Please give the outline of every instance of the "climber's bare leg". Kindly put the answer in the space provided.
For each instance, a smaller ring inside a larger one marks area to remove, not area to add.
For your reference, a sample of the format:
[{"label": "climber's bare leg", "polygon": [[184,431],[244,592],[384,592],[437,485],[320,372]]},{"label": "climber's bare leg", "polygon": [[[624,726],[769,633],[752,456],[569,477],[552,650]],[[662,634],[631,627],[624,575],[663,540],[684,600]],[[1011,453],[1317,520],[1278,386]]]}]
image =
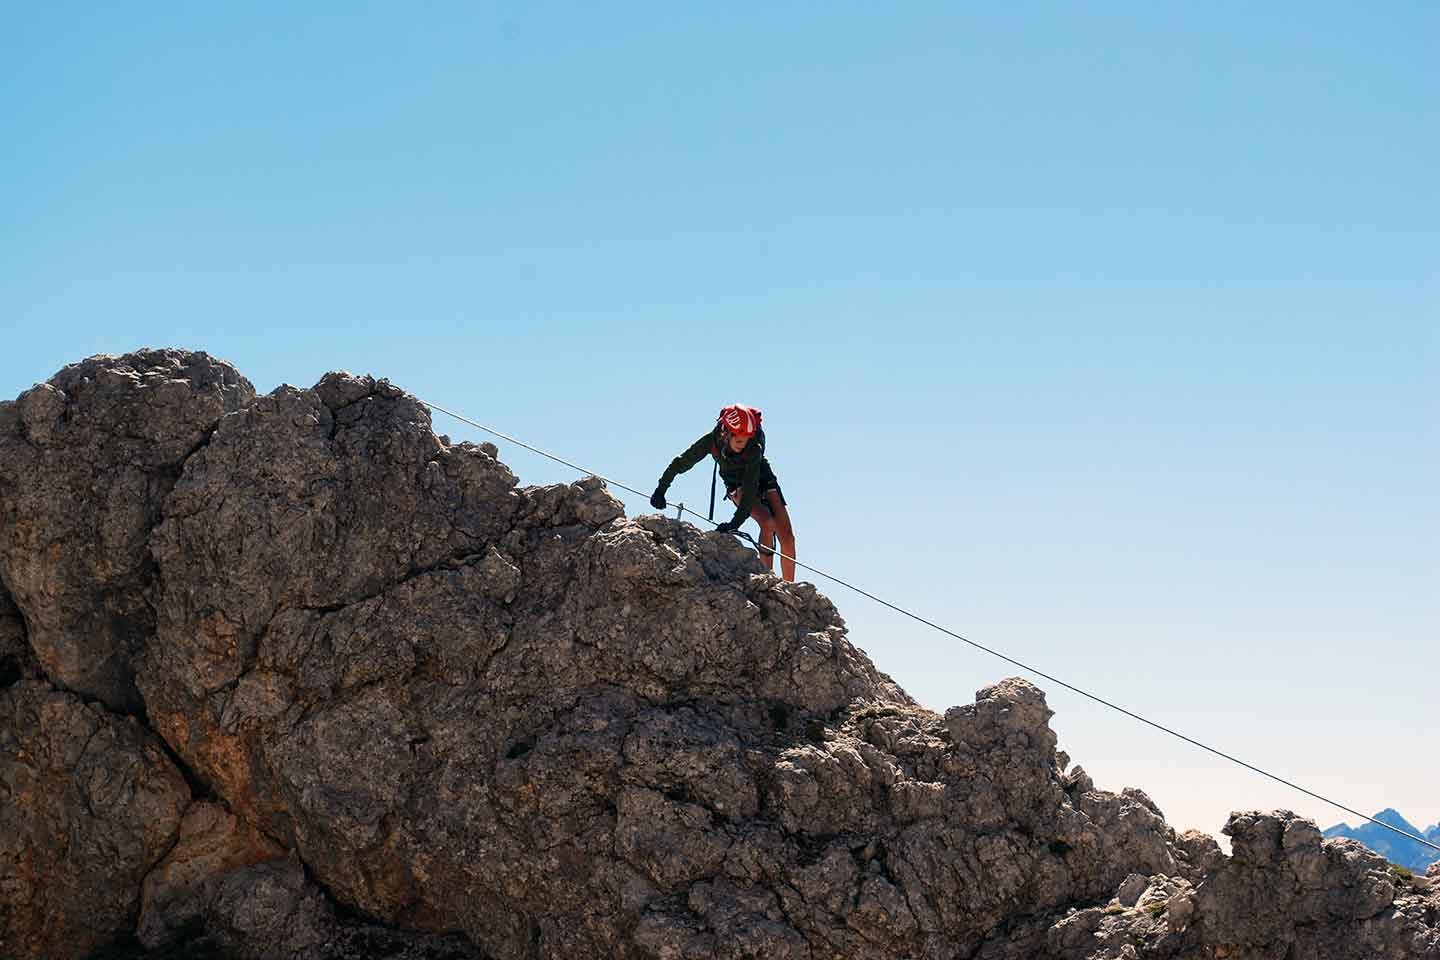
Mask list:
[{"label": "climber's bare leg", "polygon": [[[769,489],[764,496],[770,507],[772,531],[779,536],[783,580],[795,581],[795,538],[788,511],[778,491]],[[773,546],[773,540],[764,539],[760,542]],[[762,533],[766,531],[762,523]]]}]

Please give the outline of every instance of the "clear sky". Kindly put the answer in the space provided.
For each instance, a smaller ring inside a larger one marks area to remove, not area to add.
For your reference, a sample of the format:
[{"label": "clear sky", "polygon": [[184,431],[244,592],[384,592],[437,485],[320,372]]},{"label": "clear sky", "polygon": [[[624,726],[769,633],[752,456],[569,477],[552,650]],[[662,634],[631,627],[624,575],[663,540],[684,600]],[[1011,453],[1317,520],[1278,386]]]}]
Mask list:
[{"label": "clear sky", "polygon": [[[149,345],[201,348],[233,362],[263,391],[342,368],[375,374],[643,489],[728,401],[761,406],[805,559],[960,632],[1370,813],[1391,805],[1422,826],[1440,820],[1435,698],[1440,689],[1440,399],[1440,8],[1432,3],[1207,3],[602,4],[6,4],[0,47],[0,395],[9,398],[74,359]],[[1176,826],[1218,831],[1230,809],[1288,806],[1327,824],[1350,818],[1052,686],[1060,742],[1103,788],[1144,787]],[[943,711],[1014,668],[824,582],[862,648],[923,703]],[[572,480],[566,469],[502,444],[522,483]],[[709,470],[698,468],[677,482],[671,499],[704,500]]]}]

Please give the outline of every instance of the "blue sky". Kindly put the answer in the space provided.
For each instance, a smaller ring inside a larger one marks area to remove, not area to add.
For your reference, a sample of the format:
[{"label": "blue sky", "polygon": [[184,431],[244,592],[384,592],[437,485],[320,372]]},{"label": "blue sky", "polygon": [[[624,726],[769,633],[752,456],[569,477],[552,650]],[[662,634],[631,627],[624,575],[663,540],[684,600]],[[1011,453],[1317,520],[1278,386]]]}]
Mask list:
[{"label": "blue sky", "polygon": [[[1392,805],[1422,826],[1440,819],[1440,774],[1433,763],[1439,610],[1440,130],[1440,11],[1433,4],[1223,3],[776,5],[754,12],[730,5],[353,4],[10,6],[0,47],[0,396],[11,396],[82,356],[162,344],[204,349],[236,363],[263,391],[341,368],[372,373],[642,488],[732,400],[764,409],[774,465],[792,505],[801,558],[1072,682],[1368,812]],[[1333,824],[1341,814],[1055,688],[1049,691],[1061,743],[1105,788],[1145,787],[1177,826],[1218,831],[1230,809],[1285,806]],[[856,642],[921,701],[943,711],[1011,668],[826,583]],[[571,480],[564,468],[501,446],[523,483]],[[709,475],[697,468],[671,496],[702,501]]]}]

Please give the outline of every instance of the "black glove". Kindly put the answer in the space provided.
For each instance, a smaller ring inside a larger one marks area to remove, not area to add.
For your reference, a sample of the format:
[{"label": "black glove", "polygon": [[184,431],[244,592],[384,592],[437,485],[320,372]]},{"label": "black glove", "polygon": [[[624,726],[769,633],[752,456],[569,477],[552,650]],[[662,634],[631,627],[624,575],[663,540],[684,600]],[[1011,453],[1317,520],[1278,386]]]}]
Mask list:
[{"label": "black glove", "polygon": [[729,521],[716,526],[716,532],[729,533],[734,533],[741,527],[744,521],[743,519],[733,519]]},{"label": "black glove", "polygon": [[667,504],[664,494],[666,489],[666,485],[662,484],[657,486],[650,499],[650,503],[652,507],[658,510],[662,510],[666,508]]}]

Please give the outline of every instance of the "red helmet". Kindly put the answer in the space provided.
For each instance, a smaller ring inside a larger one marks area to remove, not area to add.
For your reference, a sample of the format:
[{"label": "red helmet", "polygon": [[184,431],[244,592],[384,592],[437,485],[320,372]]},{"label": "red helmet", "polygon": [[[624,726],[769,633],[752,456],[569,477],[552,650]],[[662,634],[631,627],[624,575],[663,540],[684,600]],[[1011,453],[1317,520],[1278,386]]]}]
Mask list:
[{"label": "red helmet", "polygon": [[732,404],[722,409],[718,418],[718,422],[726,432],[736,436],[747,437],[754,435],[760,427],[762,415],[760,410],[740,404]]}]

